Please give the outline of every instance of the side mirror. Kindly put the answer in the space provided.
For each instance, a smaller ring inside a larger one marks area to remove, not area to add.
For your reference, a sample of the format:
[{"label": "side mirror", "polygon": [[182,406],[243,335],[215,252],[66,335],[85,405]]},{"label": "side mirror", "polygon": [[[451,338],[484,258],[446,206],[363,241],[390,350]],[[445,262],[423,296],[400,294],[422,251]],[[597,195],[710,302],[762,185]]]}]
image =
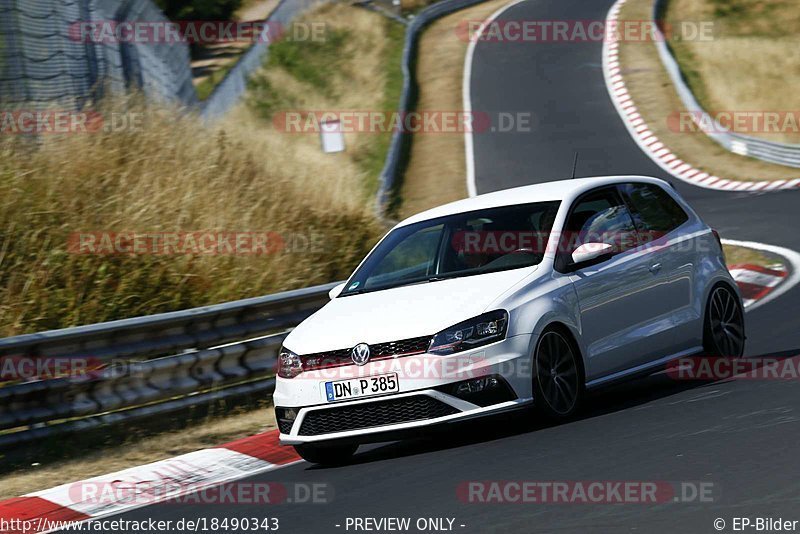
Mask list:
[{"label": "side mirror", "polygon": [[578,268],[581,266],[590,262],[606,259],[611,256],[613,249],[612,245],[605,243],[588,242],[581,245],[572,253],[572,266]]},{"label": "side mirror", "polygon": [[345,283],[342,283],[337,285],[330,290],[328,294],[331,300],[335,298],[343,291],[345,287]]}]

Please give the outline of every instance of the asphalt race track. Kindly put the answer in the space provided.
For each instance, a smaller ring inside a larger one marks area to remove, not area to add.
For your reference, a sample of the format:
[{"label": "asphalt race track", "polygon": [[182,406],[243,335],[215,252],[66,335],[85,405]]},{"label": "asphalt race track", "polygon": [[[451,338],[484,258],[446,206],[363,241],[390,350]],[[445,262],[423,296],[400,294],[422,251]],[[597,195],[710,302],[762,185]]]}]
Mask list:
[{"label": "asphalt race track", "polygon": [[[347,517],[412,517],[455,517],[454,530],[466,532],[716,532],[713,520],[723,518],[730,532],[732,517],[800,519],[800,384],[796,381],[734,381],[703,383],[676,381],[660,375],[590,396],[585,414],[578,421],[550,427],[518,417],[506,417],[458,429],[429,439],[362,447],[353,464],[335,468],[317,468],[303,462],[247,479],[257,481],[326,483],[334,495],[328,504],[230,505],[158,504],[122,514],[125,519],[172,519],[205,517],[279,517],[281,531],[292,533],[344,532]],[[474,143],[477,188],[479,193],[570,176],[574,151],[580,151],[577,175],[646,174],[671,179],[702,216],[726,238],[757,241],[800,250],[800,191],[759,194],[713,192],[685,184],[668,176],[641,151],[627,132],[607,94],[601,67],[601,43],[485,43],[478,44],[474,57],[471,89],[473,110],[492,112],[532,112],[536,118],[530,133],[477,133]],[[469,480],[598,481],[697,481],[714,483],[714,502],[641,504],[493,504],[463,503],[457,496],[458,485]],[[748,354],[800,353],[800,286],[747,315]],[[612,0],[528,0],[505,11],[501,19],[604,20]]]}]

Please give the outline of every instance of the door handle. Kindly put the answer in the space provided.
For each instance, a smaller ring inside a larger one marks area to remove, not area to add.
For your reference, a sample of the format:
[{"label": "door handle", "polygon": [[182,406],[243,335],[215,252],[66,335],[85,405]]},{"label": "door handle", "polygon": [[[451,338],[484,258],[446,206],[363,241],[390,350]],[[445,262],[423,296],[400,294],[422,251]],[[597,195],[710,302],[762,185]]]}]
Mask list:
[{"label": "door handle", "polygon": [[662,266],[661,263],[655,263],[657,264],[653,264],[649,269],[650,272],[654,274],[659,272]]}]

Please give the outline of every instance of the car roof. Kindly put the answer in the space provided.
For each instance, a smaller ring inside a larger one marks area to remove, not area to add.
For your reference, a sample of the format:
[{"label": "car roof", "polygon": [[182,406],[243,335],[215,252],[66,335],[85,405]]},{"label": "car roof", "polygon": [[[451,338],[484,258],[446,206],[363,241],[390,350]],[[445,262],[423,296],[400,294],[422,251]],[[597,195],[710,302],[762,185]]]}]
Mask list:
[{"label": "car roof", "polygon": [[442,205],[414,215],[400,222],[397,226],[401,226],[449,215],[496,207],[524,204],[538,202],[555,201],[572,202],[576,197],[589,190],[606,185],[635,182],[645,182],[654,183],[662,187],[669,186],[668,182],[660,179],[651,177],[630,175],[631,176],[601,176],[554,181],[507,189],[495,192],[480,195]]}]

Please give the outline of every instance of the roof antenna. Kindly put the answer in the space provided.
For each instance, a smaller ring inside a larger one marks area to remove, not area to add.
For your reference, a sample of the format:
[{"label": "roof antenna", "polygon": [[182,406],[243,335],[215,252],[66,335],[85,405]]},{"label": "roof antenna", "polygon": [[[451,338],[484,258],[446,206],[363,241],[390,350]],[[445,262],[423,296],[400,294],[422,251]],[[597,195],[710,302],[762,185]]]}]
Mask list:
[{"label": "roof antenna", "polygon": [[578,153],[576,150],[574,157],[572,173],[572,175],[571,179],[575,179],[576,175],[576,170],[578,159]]}]

